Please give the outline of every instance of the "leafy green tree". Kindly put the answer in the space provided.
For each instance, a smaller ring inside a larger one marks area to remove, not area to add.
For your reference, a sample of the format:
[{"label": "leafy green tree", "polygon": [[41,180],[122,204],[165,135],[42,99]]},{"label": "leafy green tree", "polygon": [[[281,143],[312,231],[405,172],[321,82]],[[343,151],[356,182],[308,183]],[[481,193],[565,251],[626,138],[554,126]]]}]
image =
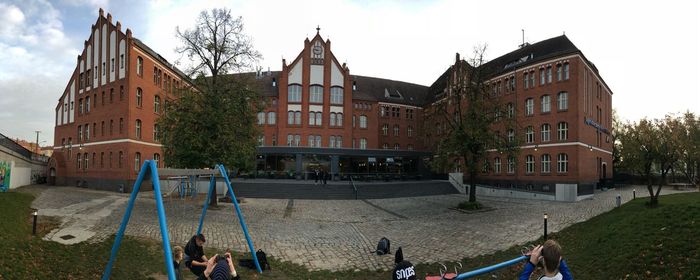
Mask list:
[{"label": "leafy green tree", "polygon": [[[229,168],[244,170],[252,168],[255,153],[256,137],[259,133],[255,120],[255,115],[260,105],[259,95],[254,91],[255,86],[240,75],[226,75],[250,69],[262,56],[253,48],[251,38],[244,33],[242,17],[233,18],[229,9],[213,9],[209,11],[201,11],[193,29],[182,31],[178,28],[177,35],[182,44],[176,50],[190,60],[192,65],[187,74],[196,78],[191,81],[191,87],[180,94],[179,99],[158,121],[164,132],[162,142],[165,156],[164,160],[168,166],[180,168],[210,168],[220,162]],[[210,202],[216,205],[216,198]]]},{"label": "leafy green tree", "polygon": [[678,159],[673,168],[681,172],[690,184],[700,184],[698,176],[698,172],[700,172],[700,116],[696,117],[694,113],[687,112],[682,115],[671,119],[670,123],[672,127],[673,138],[678,142],[676,151]]},{"label": "leafy green tree", "polygon": [[514,115],[510,117],[505,107],[500,105],[500,97],[493,95],[488,86],[488,82],[490,70],[485,64],[485,56],[486,46],[475,48],[473,57],[468,61],[458,59],[452,70],[447,82],[447,95],[446,100],[436,106],[436,110],[440,116],[449,127],[445,135],[438,144],[434,169],[443,170],[451,168],[455,163],[456,158],[465,164],[469,187],[468,196],[469,202],[476,202],[476,188],[478,172],[483,169],[488,169],[487,154],[489,150],[505,151],[510,158],[517,159],[514,155],[518,150],[519,142],[518,137],[509,140],[506,134],[496,133],[496,127],[503,127],[517,132]]},{"label": "leafy green tree", "polygon": [[661,188],[659,186],[655,193],[653,189],[653,175],[654,167],[657,151],[656,145],[658,140],[659,131],[652,121],[646,119],[642,119],[637,123],[628,123],[624,125],[618,136],[621,142],[620,149],[621,167],[626,170],[634,173],[644,178],[647,183],[647,189],[650,195],[650,203],[653,205],[657,203],[659,193]]}]

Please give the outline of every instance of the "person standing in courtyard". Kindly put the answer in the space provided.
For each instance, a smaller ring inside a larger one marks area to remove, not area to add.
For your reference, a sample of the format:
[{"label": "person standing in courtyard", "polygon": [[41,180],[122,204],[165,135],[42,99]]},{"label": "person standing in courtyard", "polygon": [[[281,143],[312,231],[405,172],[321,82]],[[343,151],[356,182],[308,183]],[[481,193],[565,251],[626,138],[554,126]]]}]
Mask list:
[{"label": "person standing in courtyard", "polygon": [[202,233],[197,235],[194,235],[186,245],[185,248],[185,264],[190,270],[194,275],[199,276],[203,273],[207,266],[207,262],[208,260],[205,254],[204,255],[203,244],[207,241]]},{"label": "person standing in courtyard", "polygon": [[537,279],[546,280],[573,280],[573,277],[561,255],[561,247],[555,240],[547,240],[544,244],[536,247],[530,252],[530,259],[525,265],[523,271],[520,275],[519,280],[528,280],[535,269],[538,263],[542,263],[544,267],[544,275]]}]

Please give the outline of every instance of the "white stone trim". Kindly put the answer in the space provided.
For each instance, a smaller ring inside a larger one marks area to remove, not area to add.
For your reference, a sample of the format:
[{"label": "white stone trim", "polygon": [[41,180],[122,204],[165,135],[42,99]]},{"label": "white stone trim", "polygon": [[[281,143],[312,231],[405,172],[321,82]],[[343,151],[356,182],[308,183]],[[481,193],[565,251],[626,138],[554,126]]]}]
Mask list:
[{"label": "white stone trim", "polygon": [[[157,147],[161,147],[164,145],[160,144],[147,142],[137,140],[129,139],[116,139],[114,140],[101,141],[95,142],[83,143],[73,144],[72,147],[75,148],[93,146],[110,144],[125,143],[129,143],[138,144]],[[62,149],[70,147],[67,145],[65,146],[58,146],[53,149]]]},{"label": "white stone trim", "polygon": [[[594,150],[606,153],[612,155],[612,152],[587,144],[580,142],[565,142],[563,143],[557,143],[543,144],[531,145],[521,146],[518,148],[523,149],[530,149],[535,148],[536,145],[539,148],[551,147],[568,146],[577,146],[575,145],[581,146],[589,149],[589,145]],[[494,149],[490,149],[486,151],[489,152],[494,152],[498,150]]]},{"label": "white stone trim", "polygon": [[378,102],[379,107],[380,106],[384,105],[398,107],[405,107],[411,109],[422,109],[424,108],[408,105],[396,103],[380,102]]}]

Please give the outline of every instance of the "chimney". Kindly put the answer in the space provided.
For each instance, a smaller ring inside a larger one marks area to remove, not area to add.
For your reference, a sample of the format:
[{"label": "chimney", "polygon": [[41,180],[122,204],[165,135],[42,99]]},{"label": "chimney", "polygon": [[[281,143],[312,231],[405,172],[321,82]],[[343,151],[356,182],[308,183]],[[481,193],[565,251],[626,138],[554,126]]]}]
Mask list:
[{"label": "chimney", "polygon": [[104,11],[101,7],[99,10],[99,15],[100,17],[104,16]]},{"label": "chimney", "polygon": [[456,60],[455,60],[457,64],[459,62],[460,58],[460,54],[458,53],[456,53]]},{"label": "chimney", "polygon": [[121,25],[120,21],[117,21],[116,26],[117,30],[120,31],[121,31]]}]

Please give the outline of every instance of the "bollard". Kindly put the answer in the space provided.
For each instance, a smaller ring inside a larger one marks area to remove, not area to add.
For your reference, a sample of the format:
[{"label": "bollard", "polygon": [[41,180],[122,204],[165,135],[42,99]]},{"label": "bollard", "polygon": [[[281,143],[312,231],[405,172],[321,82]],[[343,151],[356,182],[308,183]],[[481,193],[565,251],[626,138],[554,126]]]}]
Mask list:
[{"label": "bollard", "polygon": [[633,189],[633,199],[636,199],[636,189]]},{"label": "bollard", "polygon": [[36,235],[37,220],[38,212],[39,211],[35,210],[32,212],[33,218],[33,224],[32,235]]},{"label": "bollard", "polygon": [[619,193],[616,197],[616,206],[618,209],[621,205],[621,196]]},{"label": "bollard", "polygon": [[544,239],[546,242],[547,238],[547,223],[548,217],[547,213],[544,213]]}]

